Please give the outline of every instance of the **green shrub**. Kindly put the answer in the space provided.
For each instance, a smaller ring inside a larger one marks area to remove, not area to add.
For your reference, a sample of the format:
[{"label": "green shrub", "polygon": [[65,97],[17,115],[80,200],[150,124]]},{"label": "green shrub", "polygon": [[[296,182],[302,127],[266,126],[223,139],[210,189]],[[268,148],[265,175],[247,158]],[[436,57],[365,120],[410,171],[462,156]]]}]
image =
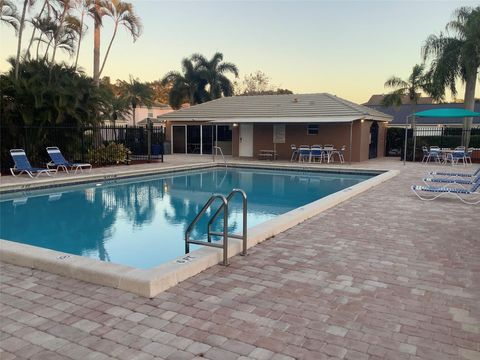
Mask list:
[{"label": "green shrub", "polygon": [[87,155],[88,160],[91,164],[100,165],[109,165],[128,164],[129,160],[130,150],[122,144],[111,142],[107,146],[103,145],[98,148],[94,149],[89,149]]}]

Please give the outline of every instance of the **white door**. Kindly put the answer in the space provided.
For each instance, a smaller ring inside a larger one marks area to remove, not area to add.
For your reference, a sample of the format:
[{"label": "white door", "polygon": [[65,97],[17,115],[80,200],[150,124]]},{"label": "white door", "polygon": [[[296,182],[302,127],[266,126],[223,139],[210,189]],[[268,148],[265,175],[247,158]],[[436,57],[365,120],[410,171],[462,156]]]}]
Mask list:
[{"label": "white door", "polygon": [[253,124],[242,124],[240,125],[239,138],[239,156],[242,157],[253,157]]}]

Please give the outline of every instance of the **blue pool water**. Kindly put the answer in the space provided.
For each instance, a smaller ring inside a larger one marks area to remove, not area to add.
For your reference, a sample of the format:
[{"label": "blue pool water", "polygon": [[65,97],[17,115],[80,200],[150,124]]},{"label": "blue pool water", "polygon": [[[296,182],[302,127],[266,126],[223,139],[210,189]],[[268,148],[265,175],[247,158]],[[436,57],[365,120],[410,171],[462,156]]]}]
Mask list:
[{"label": "blue pool water", "polygon": [[[0,203],[0,238],[59,251],[141,268],[151,268],[184,254],[184,236],[185,230],[212,193],[228,194],[233,188],[240,188],[247,192],[248,200],[248,227],[254,226],[301,206],[365,180],[374,176],[366,174],[353,175],[347,174],[236,168],[212,169],[178,172],[118,181],[111,183],[90,184],[73,187],[54,188],[3,199]],[[239,195],[230,205],[229,230],[232,234],[241,232],[241,199]],[[206,239],[206,218],[192,232],[191,239]],[[217,227],[221,228],[221,217],[219,217]]]}]

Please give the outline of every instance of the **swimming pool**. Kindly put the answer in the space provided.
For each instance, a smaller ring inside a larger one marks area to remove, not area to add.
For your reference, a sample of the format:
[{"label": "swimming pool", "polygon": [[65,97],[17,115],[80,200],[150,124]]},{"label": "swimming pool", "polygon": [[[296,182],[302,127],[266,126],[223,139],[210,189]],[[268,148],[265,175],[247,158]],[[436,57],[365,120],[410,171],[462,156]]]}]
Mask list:
[{"label": "swimming pool", "polygon": [[[249,228],[272,219],[279,215],[371,178],[373,174],[353,174],[249,168],[208,168],[200,170],[175,172],[146,177],[140,177],[108,182],[91,183],[78,186],[35,191],[20,195],[4,196],[0,204],[0,238],[26,244],[143,269],[152,268],[184,254],[184,234],[187,227],[210,196],[214,193],[228,194],[234,188],[242,188],[248,195],[248,224]],[[238,197],[230,205],[229,233],[241,233],[241,201]],[[208,219],[204,218],[193,231],[192,238],[200,240],[206,238],[206,224]]]}]

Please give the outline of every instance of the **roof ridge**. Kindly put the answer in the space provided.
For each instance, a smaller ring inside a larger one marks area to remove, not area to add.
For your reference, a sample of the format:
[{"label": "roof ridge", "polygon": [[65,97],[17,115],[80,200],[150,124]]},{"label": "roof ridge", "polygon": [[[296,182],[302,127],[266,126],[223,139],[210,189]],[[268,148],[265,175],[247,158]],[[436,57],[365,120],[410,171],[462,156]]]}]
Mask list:
[{"label": "roof ridge", "polygon": [[[363,114],[364,115],[366,115],[366,113],[362,113],[356,106],[353,106],[351,102],[345,99],[339,97],[335,95],[329,93],[325,93],[327,96],[333,99],[338,101],[352,109]],[[356,105],[355,103],[354,105]]]}]

